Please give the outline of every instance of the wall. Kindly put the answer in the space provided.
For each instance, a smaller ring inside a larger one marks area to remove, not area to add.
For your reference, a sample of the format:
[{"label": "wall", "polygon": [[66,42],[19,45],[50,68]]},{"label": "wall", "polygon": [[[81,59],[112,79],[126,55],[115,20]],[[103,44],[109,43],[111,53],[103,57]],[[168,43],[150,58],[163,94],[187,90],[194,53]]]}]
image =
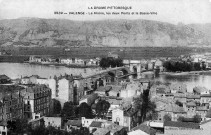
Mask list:
[{"label": "wall", "polygon": [[113,123],[117,121],[118,119],[119,125],[124,126],[124,111],[120,109],[116,109],[112,111],[112,121]]},{"label": "wall", "polygon": [[60,101],[62,108],[64,104],[64,103],[68,101],[69,99],[69,93],[70,95],[69,89],[70,85],[69,80],[68,80],[64,78],[58,81],[58,97],[56,99]]},{"label": "wall", "polygon": [[59,128],[60,126],[61,128],[61,117],[44,117],[45,126],[48,127],[46,126],[51,126]]}]

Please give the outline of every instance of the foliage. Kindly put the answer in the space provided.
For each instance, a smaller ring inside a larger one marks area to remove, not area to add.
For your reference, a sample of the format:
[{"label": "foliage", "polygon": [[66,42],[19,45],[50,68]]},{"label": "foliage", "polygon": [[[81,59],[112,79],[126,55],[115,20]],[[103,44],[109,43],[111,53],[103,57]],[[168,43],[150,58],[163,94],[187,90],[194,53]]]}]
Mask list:
[{"label": "foliage", "polygon": [[99,100],[96,105],[96,112],[97,116],[102,118],[103,117],[105,116],[108,111],[108,110],[110,107],[110,103],[107,101],[103,100]]},{"label": "foliage", "polygon": [[18,119],[14,121],[8,121],[7,124],[7,128],[9,129],[10,133],[12,133],[23,134],[25,131],[26,133],[26,131],[28,127],[28,123],[27,119],[23,118],[24,119]]},{"label": "foliage", "polygon": [[53,117],[55,114],[60,114],[61,112],[61,105],[60,101],[56,100],[57,99],[52,99],[51,106],[51,112],[50,112]]},{"label": "foliage", "polygon": [[174,71],[172,72],[181,71],[199,71],[203,69],[203,70],[206,69],[206,65],[204,64],[202,64],[202,68],[200,63],[196,63],[184,61],[175,61],[177,62],[173,61],[167,61],[165,62],[164,62],[163,66],[165,67],[167,71]]},{"label": "foliage", "polygon": [[179,116],[177,120],[178,121],[183,122],[185,118],[183,116]]},{"label": "foliage", "polygon": [[164,121],[171,121],[172,118],[171,117],[169,114],[165,114],[163,118]]},{"label": "foliage", "polygon": [[195,116],[194,114],[193,121],[196,123],[200,123],[201,121],[201,116],[197,114]]},{"label": "foliage", "polygon": [[37,128],[31,130],[30,133],[31,131],[31,135],[89,135],[89,131],[88,128],[84,127],[82,127],[79,129],[74,129],[70,132],[58,129],[55,128],[51,126],[47,127],[41,126],[40,126],[36,127]]},{"label": "foliage", "polygon": [[26,119],[20,120],[22,119],[18,119],[18,120],[11,122],[13,121],[8,121],[8,126],[7,126],[9,130],[8,135],[13,134],[24,134],[26,133],[32,135],[89,135],[89,129],[85,127],[81,127],[80,129],[73,129],[72,132],[70,132],[62,130],[56,128],[51,126],[45,127],[44,124],[41,124],[41,125],[34,128],[33,129],[30,123],[29,125]]},{"label": "foliage", "polygon": [[66,102],[65,101],[63,108],[61,112],[62,117],[66,117],[67,118],[76,116],[75,115],[75,108],[76,108],[72,102],[70,101]]},{"label": "foliage", "polygon": [[102,58],[100,61],[100,67],[104,68],[111,67],[109,66],[114,67],[119,67],[123,66],[123,60],[119,58],[105,57],[107,58]]},{"label": "foliage", "polygon": [[181,107],[183,107],[183,104],[179,101],[178,100],[174,103],[177,105]]},{"label": "foliage", "polygon": [[83,104],[82,102],[78,108],[78,113],[80,117],[93,118],[93,115],[91,107],[86,103],[84,101]]},{"label": "foliage", "polygon": [[141,123],[144,122],[146,120],[153,120],[157,119],[158,115],[156,111],[155,110],[156,106],[155,103],[149,100],[149,90],[144,90],[143,94],[140,95],[140,97],[134,99],[134,105],[137,110],[139,110],[139,111],[141,115],[140,115],[138,120],[140,124]]}]

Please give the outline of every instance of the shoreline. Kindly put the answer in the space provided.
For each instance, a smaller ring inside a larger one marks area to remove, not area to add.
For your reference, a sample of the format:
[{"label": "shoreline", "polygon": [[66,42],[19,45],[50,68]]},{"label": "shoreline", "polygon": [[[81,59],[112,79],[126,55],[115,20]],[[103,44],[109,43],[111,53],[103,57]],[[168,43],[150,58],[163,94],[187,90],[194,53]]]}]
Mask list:
[{"label": "shoreline", "polygon": [[30,62],[26,61],[28,62],[23,62],[31,65],[38,65],[49,66],[53,66],[62,67],[63,66],[69,68],[97,68],[100,66],[94,65],[88,65],[74,64],[66,65],[68,64],[54,63],[42,63],[34,62]]},{"label": "shoreline", "polygon": [[203,70],[201,71],[196,71],[182,72],[160,72],[160,75],[170,75],[174,76],[181,75],[202,75],[206,73],[207,75],[208,73],[211,74],[211,70]]}]

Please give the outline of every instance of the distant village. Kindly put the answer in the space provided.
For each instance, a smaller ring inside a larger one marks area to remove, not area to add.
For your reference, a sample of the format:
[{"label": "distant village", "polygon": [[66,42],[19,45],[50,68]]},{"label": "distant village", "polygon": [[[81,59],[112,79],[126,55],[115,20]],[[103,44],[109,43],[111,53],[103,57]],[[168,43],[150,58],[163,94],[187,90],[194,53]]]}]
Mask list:
[{"label": "distant village", "polygon": [[[155,135],[159,134],[168,135],[175,135],[184,134],[199,135],[197,134],[208,135],[211,131],[210,127],[211,121],[211,90],[201,86],[194,87],[192,92],[188,92],[186,84],[176,83],[170,83],[168,84],[154,81],[153,79],[139,78],[133,78],[134,73],[138,74],[151,71],[152,72],[159,70],[159,73],[165,72],[164,61],[187,61],[206,65],[206,69],[201,70],[209,70],[211,63],[211,54],[202,55],[182,56],[178,58],[160,58],[148,60],[123,60],[124,66],[104,69],[89,75],[73,74],[65,74],[58,76],[49,76],[49,78],[44,78],[37,75],[27,76],[22,76],[16,79],[12,79],[5,75],[0,75],[0,93],[1,97],[0,108],[0,134],[8,134],[11,129],[9,125],[8,121],[14,121],[18,119],[27,119],[27,123],[31,124],[33,130],[42,125],[45,127],[52,127],[63,132],[72,133],[79,131],[83,128],[88,130],[83,134],[102,135]],[[100,58],[86,60],[75,58],[58,58],[31,56],[28,63],[52,64],[57,63],[67,65],[73,64],[86,66],[89,65],[99,66],[100,62]],[[108,54],[108,57],[119,58],[117,54]]]}]

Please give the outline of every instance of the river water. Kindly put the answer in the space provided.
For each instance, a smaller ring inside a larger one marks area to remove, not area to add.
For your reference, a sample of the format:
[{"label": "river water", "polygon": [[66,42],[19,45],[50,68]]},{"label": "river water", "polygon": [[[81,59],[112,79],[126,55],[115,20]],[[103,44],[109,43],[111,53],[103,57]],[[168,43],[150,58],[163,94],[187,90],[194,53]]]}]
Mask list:
[{"label": "river water", "polygon": [[[85,69],[81,68],[72,68],[53,66],[33,65],[25,63],[0,63],[0,74],[4,74],[8,76],[13,79],[18,78],[19,78],[22,76],[38,75],[42,77],[49,78],[50,76],[52,77],[55,75],[59,76],[60,75],[64,75],[65,73],[69,74],[78,75],[80,74],[85,75],[92,74],[100,69],[88,68]],[[165,75],[161,75],[158,77],[154,78],[156,80],[159,81],[166,83],[166,82],[173,83],[183,83],[187,85],[187,88],[189,92],[192,92],[193,87],[198,86],[203,86],[209,89],[211,89],[211,75],[185,75],[177,76]],[[151,78],[153,78],[152,76],[150,75],[146,75],[146,77]]]}]

